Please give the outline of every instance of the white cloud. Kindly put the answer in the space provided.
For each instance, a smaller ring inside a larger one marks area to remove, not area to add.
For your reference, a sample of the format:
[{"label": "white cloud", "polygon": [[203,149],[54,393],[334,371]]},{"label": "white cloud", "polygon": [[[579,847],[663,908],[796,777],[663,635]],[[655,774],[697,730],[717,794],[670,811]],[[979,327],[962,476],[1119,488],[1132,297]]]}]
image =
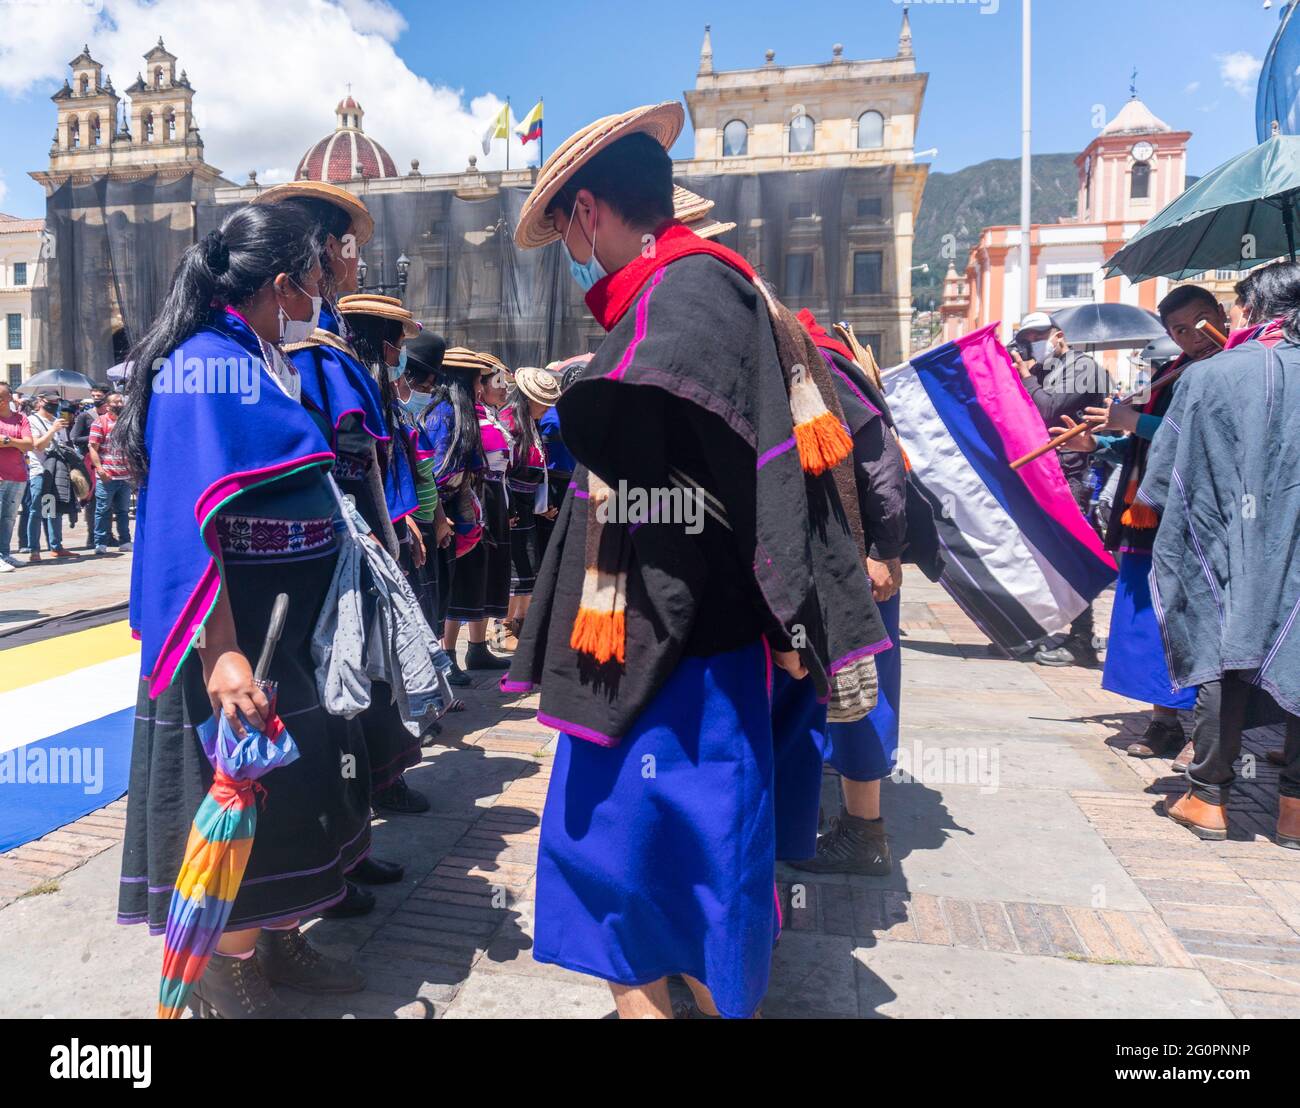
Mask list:
[{"label": "white cloud", "polygon": [[1186,85],[1183,91],[1185,95],[1192,95],[1198,91],[1200,87],[1200,81],[1192,81]]},{"label": "white cloud", "polygon": [[464,91],[436,85],[412,72],[392,47],[407,23],[385,0],[299,0],[291,4],[249,0],[224,0],[220,5],[189,0],[104,0],[101,13],[97,2],[30,0],[0,2],[0,96],[15,96],[68,76],[67,62],[88,42],[121,94],[144,65],[142,56],[162,37],[195,88],[194,111],[205,145],[205,158],[233,181],[242,182],[252,168],[267,182],[290,179],[303,152],[335,127],[334,107],[350,88],[365,110],[364,129],[391,153],[401,175],[416,157],[424,172],[460,170],[474,153],[484,169],[504,166],[504,143],[498,140],[490,157],[482,157],[480,137],[503,100],[488,92],[465,103]]},{"label": "white cloud", "polygon": [[0,205],[2,205],[7,195],[8,189],[8,185],[3,171],[0,171]]},{"label": "white cloud", "polygon": [[1262,68],[1262,60],[1245,51],[1238,51],[1216,56],[1219,66],[1220,77],[1225,85],[1243,96],[1252,96],[1255,91],[1255,86]]}]

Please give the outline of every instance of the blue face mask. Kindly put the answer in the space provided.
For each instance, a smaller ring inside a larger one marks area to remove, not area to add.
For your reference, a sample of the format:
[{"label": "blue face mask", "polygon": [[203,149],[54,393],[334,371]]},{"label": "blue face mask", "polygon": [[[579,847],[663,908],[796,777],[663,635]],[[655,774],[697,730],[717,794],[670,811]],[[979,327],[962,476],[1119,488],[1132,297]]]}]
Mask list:
[{"label": "blue face mask", "polygon": [[432,400],[430,394],[418,392],[413,390],[409,398],[402,402],[404,409],[414,418],[418,418]]},{"label": "blue face mask", "polygon": [[[596,236],[593,234],[591,257],[587,263],[580,263],[574,259],[567,245],[567,231],[564,240],[564,248],[569,257],[570,272],[573,278],[585,292],[590,290],[597,282],[608,274],[596,256],[595,247]],[[568,230],[572,230],[576,213],[577,199],[575,198],[568,225]]]},{"label": "blue face mask", "polygon": [[405,372],[407,361],[407,350],[404,345],[400,349],[398,362],[396,366],[385,366],[390,382],[396,382]]}]

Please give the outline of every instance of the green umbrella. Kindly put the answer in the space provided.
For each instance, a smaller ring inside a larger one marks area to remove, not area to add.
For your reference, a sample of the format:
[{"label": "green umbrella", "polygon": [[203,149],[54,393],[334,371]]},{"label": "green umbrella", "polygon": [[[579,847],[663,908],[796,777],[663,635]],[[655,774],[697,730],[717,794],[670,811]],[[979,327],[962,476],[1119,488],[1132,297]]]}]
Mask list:
[{"label": "green umbrella", "polygon": [[1160,276],[1181,280],[1212,269],[1246,270],[1284,254],[1295,258],[1300,194],[1300,136],[1278,134],[1209,172],[1150,220],[1106,265],[1109,274],[1120,273],[1134,282]]}]

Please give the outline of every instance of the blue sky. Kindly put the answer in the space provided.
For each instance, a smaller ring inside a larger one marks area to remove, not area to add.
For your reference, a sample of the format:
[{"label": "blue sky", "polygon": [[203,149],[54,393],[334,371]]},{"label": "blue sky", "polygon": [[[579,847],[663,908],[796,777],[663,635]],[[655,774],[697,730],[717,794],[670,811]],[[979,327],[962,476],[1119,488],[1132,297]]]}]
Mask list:
[{"label": "blue sky", "polygon": [[[677,97],[693,84],[704,23],[711,23],[716,68],[753,67],[771,47],[778,63],[800,64],[829,59],[833,42],[842,42],[849,59],[893,55],[902,8],[892,0],[745,0],[664,0],[643,4],[558,0],[549,6],[505,0],[488,5],[370,0],[303,0],[281,7],[251,0],[105,0],[98,14],[70,0],[10,0],[0,13],[0,211],[29,216],[43,213],[43,192],[25,174],[44,164],[54,123],[53,93],[84,38],[108,61],[119,91],[131,82],[139,54],[162,33],[190,72],[209,156],[233,181],[257,167],[264,180],[288,173],[310,141],[333,128],[332,106],[350,80],[367,110],[366,129],[394,152],[401,173],[415,155],[425,170],[460,167],[494,107],[508,95],[518,117],[544,94],[548,149],[589,119],[640,103]],[[1111,117],[1124,101],[1135,65],[1140,98],[1171,126],[1192,131],[1188,172],[1201,174],[1253,142],[1254,63],[1266,50],[1278,17],[1258,0],[1038,0],[1034,6],[1035,152],[1078,151],[1094,134],[1097,104]],[[988,158],[1016,156],[1019,148],[1019,0],[914,2],[911,15],[917,66],[930,74],[917,148],[938,147],[934,170],[952,171]],[[689,129],[673,153],[691,153]]]}]

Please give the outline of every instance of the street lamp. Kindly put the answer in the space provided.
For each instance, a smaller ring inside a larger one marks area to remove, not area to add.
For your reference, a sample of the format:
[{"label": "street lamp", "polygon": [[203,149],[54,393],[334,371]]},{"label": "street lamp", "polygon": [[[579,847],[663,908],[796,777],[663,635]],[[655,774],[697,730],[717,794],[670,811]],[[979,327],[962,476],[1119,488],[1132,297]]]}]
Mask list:
[{"label": "street lamp", "polygon": [[397,280],[395,284],[391,283],[377,282],[371,286],[366,283],[366,278],[369,268],[363,259],[359,259],[357,268],[358,292],[374,292],[383,293],[396,292],[400,299],[404,294],[408,283],[411,261],[403,252],[396,261]]}]

